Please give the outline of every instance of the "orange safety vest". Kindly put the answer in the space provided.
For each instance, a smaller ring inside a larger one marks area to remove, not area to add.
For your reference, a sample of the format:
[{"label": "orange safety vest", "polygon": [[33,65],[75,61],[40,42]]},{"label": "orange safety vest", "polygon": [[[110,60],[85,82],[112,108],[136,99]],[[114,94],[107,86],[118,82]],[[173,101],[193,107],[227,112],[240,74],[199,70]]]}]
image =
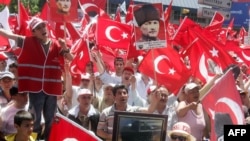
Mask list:
[{"label": "orange safety vest", "polygon": [[39,42],[35,37],[26,37],[20,54],[18,58],[18,87],[20,92],[28,92],[37,93],[42,91],[47,94],[50,95],[61,95],[62,93],[62,86],[61,77],[62,73],[60,65],[60,60],[61,62],[62,57],[60,54],[60,50],[61,50],[60,46],[57,44],[55,40],[52,40],[52,42],[49,48],[47,55],[46,54],[42,46]]}]

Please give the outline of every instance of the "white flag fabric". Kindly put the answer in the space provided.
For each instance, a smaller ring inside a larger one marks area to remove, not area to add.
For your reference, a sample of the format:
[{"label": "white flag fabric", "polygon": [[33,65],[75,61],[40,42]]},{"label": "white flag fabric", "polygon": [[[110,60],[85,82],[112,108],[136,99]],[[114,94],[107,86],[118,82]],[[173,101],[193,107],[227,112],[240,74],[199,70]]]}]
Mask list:
[{"label": "white flag fabric", "polygon": [[[12,32],[10,28],[8,20],[9,16],[9,10],[7,6],[5,6],[5,8],[1,11],[0,12],[0,20],[1,18],[0,23],[0,28],[2,28],[10,32]],[[15,41],[10,39],[9,38],[9,43],[12,48],[15,44]]]},{"label": "white flag fabric", "polygon": [[120,7],[122,11],[126,14],[127,14],[126,5],[126,1],[124,1],[121,5]]}]

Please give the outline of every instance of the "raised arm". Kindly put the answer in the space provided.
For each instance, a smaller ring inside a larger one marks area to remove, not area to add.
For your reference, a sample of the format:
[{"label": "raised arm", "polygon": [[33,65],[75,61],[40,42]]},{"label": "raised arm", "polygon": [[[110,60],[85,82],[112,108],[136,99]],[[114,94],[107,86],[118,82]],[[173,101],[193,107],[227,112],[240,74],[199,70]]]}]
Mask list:
[{"label": "raised arm", "polygon": [[0,36],[1,36],[14,40],[16,43],[19,37],[20,38],[24,39],[26,37],[24,36],[23,36],[16,34],[13,33],[8,31],[1,28],[0,29]]}]

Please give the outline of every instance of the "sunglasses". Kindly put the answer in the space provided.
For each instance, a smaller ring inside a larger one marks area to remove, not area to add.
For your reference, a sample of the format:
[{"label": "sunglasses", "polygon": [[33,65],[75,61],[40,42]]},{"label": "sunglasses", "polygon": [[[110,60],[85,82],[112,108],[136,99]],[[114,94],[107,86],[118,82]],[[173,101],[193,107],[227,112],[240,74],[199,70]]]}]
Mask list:
[{"label": "sunglasses", "polygon": [[177,140],[178,139],[180,141],[186,141],[187,139],[187,138],[183,136],[171,135],[171,139],[173,140]]}]

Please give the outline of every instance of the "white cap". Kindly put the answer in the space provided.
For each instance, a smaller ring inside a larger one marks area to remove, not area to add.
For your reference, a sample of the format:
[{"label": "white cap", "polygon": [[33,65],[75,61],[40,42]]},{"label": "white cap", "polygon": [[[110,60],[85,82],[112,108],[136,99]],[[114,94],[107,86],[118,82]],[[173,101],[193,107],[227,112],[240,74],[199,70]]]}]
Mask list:
[{"label": "white cap", "polygon": [[92,95],[91,91],[88,89],[82,88],[84,89],[79,89],[77,93],[77,96],[84,95]]},{"label": "white cap", "polygon": [[184,92],[187,94],[189,90],[191,90],[197,87],[200,87],[195,83],[192,82],[187,84],[186,85],[184,89]]},{"label": "white cap", "polygon": [[6,72],[1,72],[0,75],[0,79],[5,78],[3,77],[8,77],[12,79],[16,78],[15,77],[13,73],[8,71],[4,71]]},{"label": "white cap", "polygon": [[83,73],[85,74],[81,74],[81,79],[89,80],[90,78],[90,74],[88,73]]},{"label": "white cap", "polygon": [[169,137],[173,134],[175,133],[182,134],[182,135],[187,137],[189,139],[186,141],[196,141],[195,137],[191,135],[191,129],[189,125],[187,123],[183,122],[178,122],[174,124],[171,131],[168,131],[168,135]]},{"label": "white cap", "polygon": [[114,87],[116,85],[113,83],[107,83],[103,84],[103,89],[104,89],[109,86]]},{"label": "white cap", "polygon": [[32,17],[30,21],[29,22],[29,27],[31,30],[35,29],[38,25],[42,23],[47,23],[41,19],[37,17]]}]

